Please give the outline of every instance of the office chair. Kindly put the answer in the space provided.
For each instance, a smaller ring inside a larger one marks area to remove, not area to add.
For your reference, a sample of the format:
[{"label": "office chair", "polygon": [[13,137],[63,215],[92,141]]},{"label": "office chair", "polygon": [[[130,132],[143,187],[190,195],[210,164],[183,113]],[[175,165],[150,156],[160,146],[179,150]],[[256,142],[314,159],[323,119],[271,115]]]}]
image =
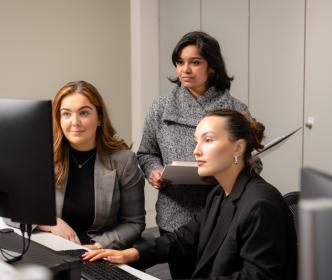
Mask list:
[{"label": "office chair", "polygon": [[298,191],[292,191],[294,192],[290,192],[284,195],[283,197],[290,210],[292,214],[296,232],[297,235],[298,233],[298,203],[300,192]]}]

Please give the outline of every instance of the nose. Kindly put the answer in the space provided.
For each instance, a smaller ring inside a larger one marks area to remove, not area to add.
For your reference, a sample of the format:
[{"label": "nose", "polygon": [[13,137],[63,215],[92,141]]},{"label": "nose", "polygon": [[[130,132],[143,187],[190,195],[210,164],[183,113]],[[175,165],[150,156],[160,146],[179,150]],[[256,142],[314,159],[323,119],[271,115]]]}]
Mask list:
[{"label": "nose", "polygon": [[77,126],[81,125],[80,124],[80,121],[78,115],[77,114],[73,114],[72,117],[72,125]]},{"label": "nose", "polygon": [[196,156],[196,157],[200,155],[201,155],[201,151],[198,143],[197,143],[193,152],[194,156]]},{"label": "nose", "polygon": [[188,63],[184,63],[183,66],[183,71],[189,73],[187,72],[191,72],[190,64]]}]

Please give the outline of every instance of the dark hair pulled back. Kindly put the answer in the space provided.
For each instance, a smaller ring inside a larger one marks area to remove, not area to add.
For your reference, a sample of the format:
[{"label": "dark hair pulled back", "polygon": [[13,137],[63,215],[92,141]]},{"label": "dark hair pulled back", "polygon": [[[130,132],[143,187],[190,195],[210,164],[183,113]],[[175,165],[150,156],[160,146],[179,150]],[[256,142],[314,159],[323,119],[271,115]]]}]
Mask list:
[{"label": "dark hair pulled back", "polygon": [[227,120],[225,129],[230,133],[232,142],[240,139],[244,139],[246,143],[246,149],[244,155],[244,161],[249,162],[253,150],[258,150],[258,151],[264,147],[261,143],[264,136],[265,126],[254,118],[249,120],[241,113],[237,111],[228,109],[223,109],[219,110],[213,111],[207,113],[204,117],[213,116],[217,116],[226,118]]}]

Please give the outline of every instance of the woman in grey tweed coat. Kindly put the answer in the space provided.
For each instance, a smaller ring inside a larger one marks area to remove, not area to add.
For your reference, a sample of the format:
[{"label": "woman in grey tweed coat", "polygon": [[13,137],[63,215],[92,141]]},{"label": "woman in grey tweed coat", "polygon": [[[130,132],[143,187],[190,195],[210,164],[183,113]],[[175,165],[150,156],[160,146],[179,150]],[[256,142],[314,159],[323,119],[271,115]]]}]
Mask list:
[{"label": "woman in grey tweed coat", "polygon": [[[207,195],[212,187],[204,185],[165,185],[160,180],[160,175],[165,165],[175,161],[195,161],[193,154],[195,145],[194,132],[199,121],[206,112],[222,108],[232,109],[243,112],[250,117],[247,106],[230,95],[229,91],[232,78],[227,75],[219,44],[214,38],[203,32],[195,31],[184,35],[173,50],[172,60],[177,72],[177,78],[171,81],[177,85],[169,95],[161,96],[154,100],[146,116],[143,134],[140,146],[137,153],[139,164],[151,185],[159,190],[156,207],[157,215],[157,223],[162,234],[173,231],[185,224],[197,213],[203,208]],[[171,273],[173,278],[184,278],[180,271],[184,271],[184,260],[175,260],[170,265]],[[189,266],[195,262],[187,261]],[[179,268],[175,265],[179,263]]]}]

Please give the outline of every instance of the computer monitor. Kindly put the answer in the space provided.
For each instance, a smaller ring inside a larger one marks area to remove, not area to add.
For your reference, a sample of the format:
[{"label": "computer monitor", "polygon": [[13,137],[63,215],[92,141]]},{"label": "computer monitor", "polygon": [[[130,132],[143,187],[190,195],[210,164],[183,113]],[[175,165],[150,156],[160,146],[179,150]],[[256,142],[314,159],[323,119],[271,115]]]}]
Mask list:
[{"label": "computer monitor", "polygon": [[56,225],[56,220],[55,193],[54,178],[53,155],[52,118],[51,101],[11,99],[0,99],[0,216],[10,218],[14,221],[23,224],[37,224]]},{"label": "computer monitor", "polygon": [[306,167],[302,168],[301,175],[301,198],[304,199],[327,198],[332,198],[332,175],[323,172],[313,168]]},{"label": "computer monitor", "polygon": [[332,244],[331,240],[332,232],[332,175],[326,173],[312,168],[303,168],[301,172],[301,195],[299,205],[299,279],[304,280],[326,280],[331,279],[332,271],[331,261],[332,257]]}]

